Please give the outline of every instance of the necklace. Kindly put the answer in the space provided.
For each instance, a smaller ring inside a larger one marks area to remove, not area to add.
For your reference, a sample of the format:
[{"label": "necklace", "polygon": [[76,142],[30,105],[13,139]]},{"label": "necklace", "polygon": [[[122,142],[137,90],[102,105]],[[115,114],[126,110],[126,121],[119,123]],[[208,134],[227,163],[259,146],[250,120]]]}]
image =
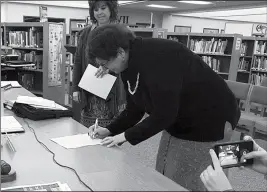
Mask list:
[{"label": "necklace", "polygon": [[140,74],[138,72],[137,77],[136,84],[134,89],[135,90],[131,91],[131,86],[129,81],[127,81],[128,86],[128,90],[131,95],[134,95],[136,93],[139,83],[139,78]]}]

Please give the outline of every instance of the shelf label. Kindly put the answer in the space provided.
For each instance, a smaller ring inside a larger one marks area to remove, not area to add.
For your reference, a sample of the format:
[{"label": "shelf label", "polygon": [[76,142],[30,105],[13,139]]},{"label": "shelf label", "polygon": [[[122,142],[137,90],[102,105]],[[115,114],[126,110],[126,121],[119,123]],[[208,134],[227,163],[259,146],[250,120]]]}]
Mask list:
[{"label": "shelf label", "polygon": [[236,43],[236,50],[240,50],[241,42],[242,41],[241,38],[237,38]]}]

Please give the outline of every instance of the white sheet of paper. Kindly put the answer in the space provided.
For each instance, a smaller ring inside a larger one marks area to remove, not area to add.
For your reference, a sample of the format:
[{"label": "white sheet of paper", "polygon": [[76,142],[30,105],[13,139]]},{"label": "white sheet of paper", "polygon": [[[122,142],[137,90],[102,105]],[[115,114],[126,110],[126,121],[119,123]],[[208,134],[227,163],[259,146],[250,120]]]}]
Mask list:
[{"label": "white sheet of paper", "polygon": [[56,107],[56,103],[54,101],[42,98],[43,97],[36,97],[22,96],[18,96],[16,100],[17,103],[21,103],[33,105],[46,107],[50,108],[54,108]]},{"label": "white sheet of paper", "polygon": [[102,78],[97,78],[95,75],[96,71],[97,73],[97,68],[93,66],[90,64],[89,63],[80,81],[78,86],[83,89],[87,91],[104,99],[106,99],[114,84],[116,80],[116,77],[109,74],[104,75]]},{"label": "white sheet of paper", "polygon": [[12,116],[1,116],[1,133],[6,133],[13,132],[24,131],[24,130],[21,124]]},{"label": "white sheet of paper", "polygon": [[[66,110],[68,109],[64,107],[56,103],[55,102],[55,107],[52,107],[42,106],[30,104],[32,106],[36,108],[50,109],[61,110]],[[9,105],[13,106],[13,104],[17,101],[15,100],[9,100],[7,101]]]},{"label": "white sheet of paper", "polygon": [[17,81],[1,81],[1,87],[3,87],[9,84],[13,85],[11,86],[15,88],[22,87]]},{"label": "white sheet of paper", "polygon": [[65,148],[69,149],[78,148],[91,145],[97,145],[101,144],[102,139],[93,139],[87,134],[80,134],[76,135],[68,136],[56,138],[51,139],[51,140]]}]

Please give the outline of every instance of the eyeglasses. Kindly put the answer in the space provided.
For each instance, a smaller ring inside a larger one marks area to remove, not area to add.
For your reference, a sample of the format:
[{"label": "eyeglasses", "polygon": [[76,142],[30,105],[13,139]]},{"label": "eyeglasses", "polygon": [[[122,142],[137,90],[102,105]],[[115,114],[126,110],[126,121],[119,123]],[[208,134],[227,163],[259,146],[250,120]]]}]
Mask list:
[{"label": "eyeglasses", "polygon": [[106,71],[108,68],[107,69],[108,61],[104,61],[102,62],[95,62],[100,66],[102,66]]}]

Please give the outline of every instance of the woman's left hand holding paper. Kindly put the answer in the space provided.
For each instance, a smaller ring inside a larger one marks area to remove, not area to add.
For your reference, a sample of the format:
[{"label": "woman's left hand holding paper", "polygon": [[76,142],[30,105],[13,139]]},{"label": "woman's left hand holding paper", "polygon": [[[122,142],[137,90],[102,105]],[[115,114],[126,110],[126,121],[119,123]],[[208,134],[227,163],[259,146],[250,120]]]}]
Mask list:
[{"label": "woman's left hand holding paper", "polygon": [[125,141],[126,143],[126,139],[124,133],[123,131],[123,133],[116,135],[112,137],[107,137],[102,140],[101,144],[103,145],[107,145],[107,147],[119,146],[120,145],[124,143]]}]

